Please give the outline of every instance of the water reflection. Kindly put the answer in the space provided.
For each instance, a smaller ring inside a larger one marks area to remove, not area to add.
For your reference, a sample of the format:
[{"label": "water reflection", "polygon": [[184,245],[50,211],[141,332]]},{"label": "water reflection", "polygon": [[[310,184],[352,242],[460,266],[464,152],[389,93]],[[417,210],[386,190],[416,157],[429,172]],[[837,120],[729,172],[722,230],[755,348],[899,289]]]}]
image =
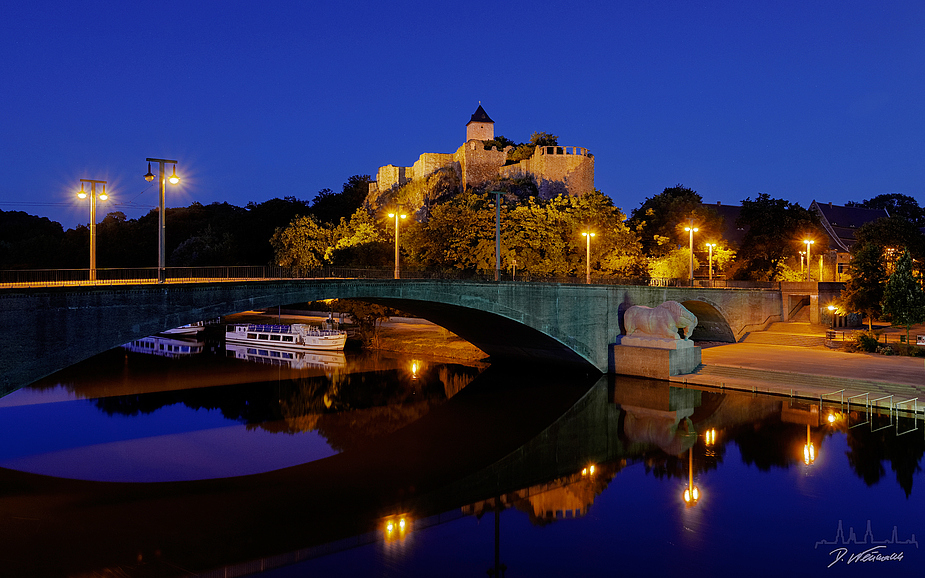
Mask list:
[{"label": "water reflection", "polygon": [[[478,368],[398,358],[354,361],[347,357],[345,368],[327,372],[274,367],[276,378],[243,383],[230,371],[225,383],[179,390],[169,382],[175,369],[163,371],[160,391],[148,379],[132,394],[114,373],[103,372],[103,382],[120,393],[81,403],[107,420],[185,409],[279,441],[315,431],[336,455],[244,477],[155,484],[105,484],[58,479],[0,469],[0,510],[9,516],[0,529],[0,558],[11,561],[13,573],[58,575],[88,572],[174,574],[176,567],[241,574],[244,569],[304,561],[291,574],[348,575],[376,572],[384,551],[392,572],[419,575],[502,575],[509,568],[521,575],[548,575],[551,570],[580,568],[588,575],[610,575],[616,556],[624,573],[639,574],[684,557],[706,573],[770,575],[824,567],[831,561],[808,546],[830,536],[838,519],[889,514],[877,527],[897,525],[904,536],[921,531],[923,430],[920,423],[863,408],[835,407],[780,398],[679,388],[663,382],[498,367]],[[102,388],[99,375],[82,381],[57,379],[78,399]],[[891,575],[922,569],[922,555],[907,550],[904,562]],[[784,552],[755,570],[749,552]],[[8,424],[17,406],[0,407],[0,424]],[[812,467],[804,463],[804,447],[813,445]],[[121,372],[134,373],[122,357],[114,358]],[[228,358],[239,368],[265,365]],[[886,475],[886,463],[895,473],[900,492]],[[160,360],[179,366],[190,360]]]}]

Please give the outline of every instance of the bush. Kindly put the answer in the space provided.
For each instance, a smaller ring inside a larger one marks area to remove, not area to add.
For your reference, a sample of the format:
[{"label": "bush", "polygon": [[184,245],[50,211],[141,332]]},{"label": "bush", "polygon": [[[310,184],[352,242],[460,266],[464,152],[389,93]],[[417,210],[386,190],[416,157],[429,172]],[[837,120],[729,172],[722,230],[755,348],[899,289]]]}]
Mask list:
[{"label": "bush", "polygon": [[854,334],[854,342],[855,350],[866,352],[878,352],[880,346],[877,334],[869,331],[865,331]]},{"label": "bush", "polygon": [[883,345],[885,346],[880,346],[876,348],[876,353],[883,355],[893,355],[896,353],[891,345]]}]

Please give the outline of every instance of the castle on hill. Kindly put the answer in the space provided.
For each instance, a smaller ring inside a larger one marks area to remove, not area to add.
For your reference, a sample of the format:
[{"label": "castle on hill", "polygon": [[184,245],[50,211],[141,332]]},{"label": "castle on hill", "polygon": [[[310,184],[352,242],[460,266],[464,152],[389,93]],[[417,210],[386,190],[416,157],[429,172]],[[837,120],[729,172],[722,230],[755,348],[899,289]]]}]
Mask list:
[{"label": "castle on hill", "polygon": [[560,194],[579,195],[594,191],[594,157],[586,148],[572,146],[537,146],[531,158],[508,164],[508,151],[513,147],[490,147],[487,151],[484,142],[494,140],[494,121],[489,117],[480,104],[466,125],[466,141],[453,153],[423,153],[411,167],[400,167],[389,164],[378,169],[375,182],[370,183],[370,193],[373,197],[378,193],[409,182],[427,177],[440,169],[451,168],[456,172],[462,190],[502,179],[531,179],[536,185],[541,199],[548,199]]}]

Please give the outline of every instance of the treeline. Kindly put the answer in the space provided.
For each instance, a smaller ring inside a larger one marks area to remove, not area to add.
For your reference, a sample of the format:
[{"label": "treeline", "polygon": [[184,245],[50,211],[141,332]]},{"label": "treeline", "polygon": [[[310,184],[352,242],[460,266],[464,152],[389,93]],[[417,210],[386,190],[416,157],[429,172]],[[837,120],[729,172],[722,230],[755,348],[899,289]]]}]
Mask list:
[{"label": "treeline", "polygon": [[[326,189],[319,192],[311,202],[291,197],[273,199],[260,203],[252,202],[243,207],[218,202],[206,205],[195,202],[187,207],[166,209],[166,249],[168,266],[265,265],[274,263],[274,253],[270,240],[276,230],[285,227],[300,216],[311,215],[323,222],[338,222],[342,216],[352,214],[365,200],[370,180],[368,175],[351,176],[339,194]],[[65,231],[60,223],[18,211],[0,211],[0,269],[88,268],[89,264],[89,227],[82,225]],[[130,220],[120,211],[109,212],[97,225],[97,268],[127,268],[156,267],[158,258],[158,209],[139,218]]]}]

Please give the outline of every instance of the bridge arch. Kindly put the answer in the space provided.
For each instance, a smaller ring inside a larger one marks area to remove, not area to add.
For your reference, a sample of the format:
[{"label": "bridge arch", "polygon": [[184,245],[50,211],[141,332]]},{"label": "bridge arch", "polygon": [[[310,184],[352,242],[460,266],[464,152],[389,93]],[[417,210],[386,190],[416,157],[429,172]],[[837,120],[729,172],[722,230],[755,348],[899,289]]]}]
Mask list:
[{"label": "bridge arch", "polygon": [[717,305],[706,300],[693,299],[684,301],[681,303],[698,318],[698,323],[692,334],[692,339],[706,341],[735,342],[736,338],[732,329],[724,314]]},{"label": "bridge arch", "polygon": [[750,328],[758,328],[781,317],[781,291],[562,284],[554,283],[497,283],[424,280],[286,279],[157,285],[93,286],[17,289],[0,293],[0,323],[7,330],[0,332],[0,395],[113,347],[184,324],[244,311],[331,298],[353,298],[393,306],[444,326],[497,359],[510,358],[525,362],[554,361],[609,371],[609,349],[621,332],[620,319],[626,308],[634,304],[653,307],[671,299],[686,304],[701,322],[699,338],[734,342]]}]

